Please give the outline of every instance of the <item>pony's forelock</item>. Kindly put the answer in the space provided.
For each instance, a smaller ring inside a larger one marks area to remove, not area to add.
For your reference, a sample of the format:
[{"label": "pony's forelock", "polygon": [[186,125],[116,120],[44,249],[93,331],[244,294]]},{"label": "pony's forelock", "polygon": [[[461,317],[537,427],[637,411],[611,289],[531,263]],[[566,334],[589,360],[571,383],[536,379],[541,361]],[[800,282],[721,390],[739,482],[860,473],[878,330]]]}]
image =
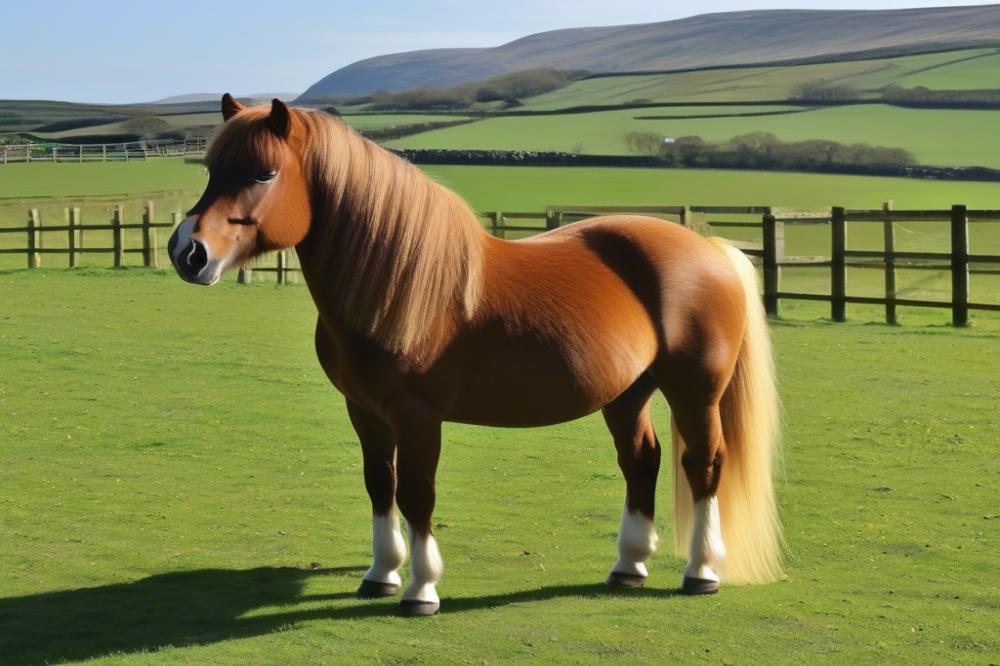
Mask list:
[{"label": "pony's forelock", "polygon": [[235,178],[240,178],[252,175],[263,168],[272,168],[282,160],[283,150],[280,138],[275,135],[267,123],[267,107],[253,107],[243,111],[220,127],[210,143],[203,162],[210,172]]}]

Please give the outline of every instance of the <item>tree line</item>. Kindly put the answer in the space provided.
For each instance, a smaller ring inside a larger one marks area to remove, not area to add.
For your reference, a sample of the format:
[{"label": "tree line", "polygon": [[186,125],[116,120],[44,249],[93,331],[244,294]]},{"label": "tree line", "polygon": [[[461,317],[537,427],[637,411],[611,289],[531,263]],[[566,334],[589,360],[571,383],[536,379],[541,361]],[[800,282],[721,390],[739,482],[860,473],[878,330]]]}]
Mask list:
[{"label": "tree line", "polygon": [[782,141],[772,134],[761,132],[741,135],[721,143],[709,143],[699,136],[684,136],[673,139],[653,132],[632,132],[625,136],[630,154],[657,158],[664,166],[769,170],[827,171],[848,168],[874,172],[893,171],[916,164],[914,157],[904,149],[870,145],[862,143],[848,144],[819,139],[791,142]]},{"label": "tree line", "polygon": [[371,110],[451,110],[467,108],[477,103],[504,102],[504,108],[513,108],[521,104],[520,100],[553,91],[568,85],[578,73],[567,71],[543,68],[538,68],[505,74],[483,80],[446,87],[423,86],[400,92],[378,91],[367,96],[336,100],[343,104],[370,104]]},{"label": "tree line", "polygon": [[[1000,89],[942,90],[934,90],[921,86],[906,88],[893,84],[880,89],[878,98],[867,98],[873,100],[880,100],[888,104],[908,106],[925,106],[939,108],[1000,108]],[[790,99],[803,102],[820,103],[827,102],[832,104],[845,103],[864,99],[861,90],[849,84],[812,81],[797,85],[791,92]]]}]

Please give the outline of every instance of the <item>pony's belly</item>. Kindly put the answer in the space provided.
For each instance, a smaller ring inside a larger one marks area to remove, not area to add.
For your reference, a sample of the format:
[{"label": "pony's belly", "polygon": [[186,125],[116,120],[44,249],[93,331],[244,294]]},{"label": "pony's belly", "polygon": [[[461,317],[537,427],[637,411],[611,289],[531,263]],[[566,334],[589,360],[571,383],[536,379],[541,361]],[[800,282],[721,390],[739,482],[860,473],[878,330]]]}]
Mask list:
[{"label": "pony's belly", "polygon": [[652,349],[637,349],[609,341],[585,354],[544,346],[530,350],[518,345],[494,347],[487,361],[475,365],[477,370],[465,379],[445,417],[448,421],[494,426],[522,427],[548,425],[576,419],[596,411],[621,394],[649,367],[655,353]]}]

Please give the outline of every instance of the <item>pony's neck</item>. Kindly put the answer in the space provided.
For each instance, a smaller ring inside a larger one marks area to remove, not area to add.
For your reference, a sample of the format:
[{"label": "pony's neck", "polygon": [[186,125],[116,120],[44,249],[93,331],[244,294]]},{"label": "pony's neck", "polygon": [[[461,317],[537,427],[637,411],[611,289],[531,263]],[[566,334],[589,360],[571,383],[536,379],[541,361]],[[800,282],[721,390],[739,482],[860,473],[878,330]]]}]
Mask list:
[{"label": "pony's neck", "polygon": [[369,336],[391,351],[412,354],[435,347],[434,341],[461,320],[470,318],[477,307],[481,285],[485,231],[465,202],[455,194],[433,182],[412,164],[359,136],[339,120],[317,113],[304,113],[309,134],[304,159],[312,193],[313,214],[310,232],[297,248],[304,273],[321,315]]}]

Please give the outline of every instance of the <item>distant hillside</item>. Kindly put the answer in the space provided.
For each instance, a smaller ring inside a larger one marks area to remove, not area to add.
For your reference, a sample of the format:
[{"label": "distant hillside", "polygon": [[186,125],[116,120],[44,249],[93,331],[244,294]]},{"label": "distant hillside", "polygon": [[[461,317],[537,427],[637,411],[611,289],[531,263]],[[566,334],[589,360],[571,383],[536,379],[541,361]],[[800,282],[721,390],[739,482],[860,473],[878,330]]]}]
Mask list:
[{"label": "distant hillside", "polygon": [[438,49],[391,54],[363,60],[337,70],[307,89],[299,99],[311,99],[339,95],[364,95],[380,90],[397,91],[423,85],[446,86],[530,68],[582,69],[598,72],[651,71],[753,63],[843,59],[863,55],[905,54],[940,49],[1000,44],[1000,5],[962,7],[866,11],[769,10],[710,14],[659,23],[559,30],[531,35],[494,48]]},{"label": "distant hillside", "polygon": [[[223,91],[216,93],[194,93],[171,96],[151,102],[149,104],[181,104],[197,102],[215,102],[220,100],[223,95]],[[258,93],[246,95],[238,95],[237,99],[268,100],[275,98],[286,100],[290,100],[297,97],[299,93],[281,92],[276,93]]]}]

